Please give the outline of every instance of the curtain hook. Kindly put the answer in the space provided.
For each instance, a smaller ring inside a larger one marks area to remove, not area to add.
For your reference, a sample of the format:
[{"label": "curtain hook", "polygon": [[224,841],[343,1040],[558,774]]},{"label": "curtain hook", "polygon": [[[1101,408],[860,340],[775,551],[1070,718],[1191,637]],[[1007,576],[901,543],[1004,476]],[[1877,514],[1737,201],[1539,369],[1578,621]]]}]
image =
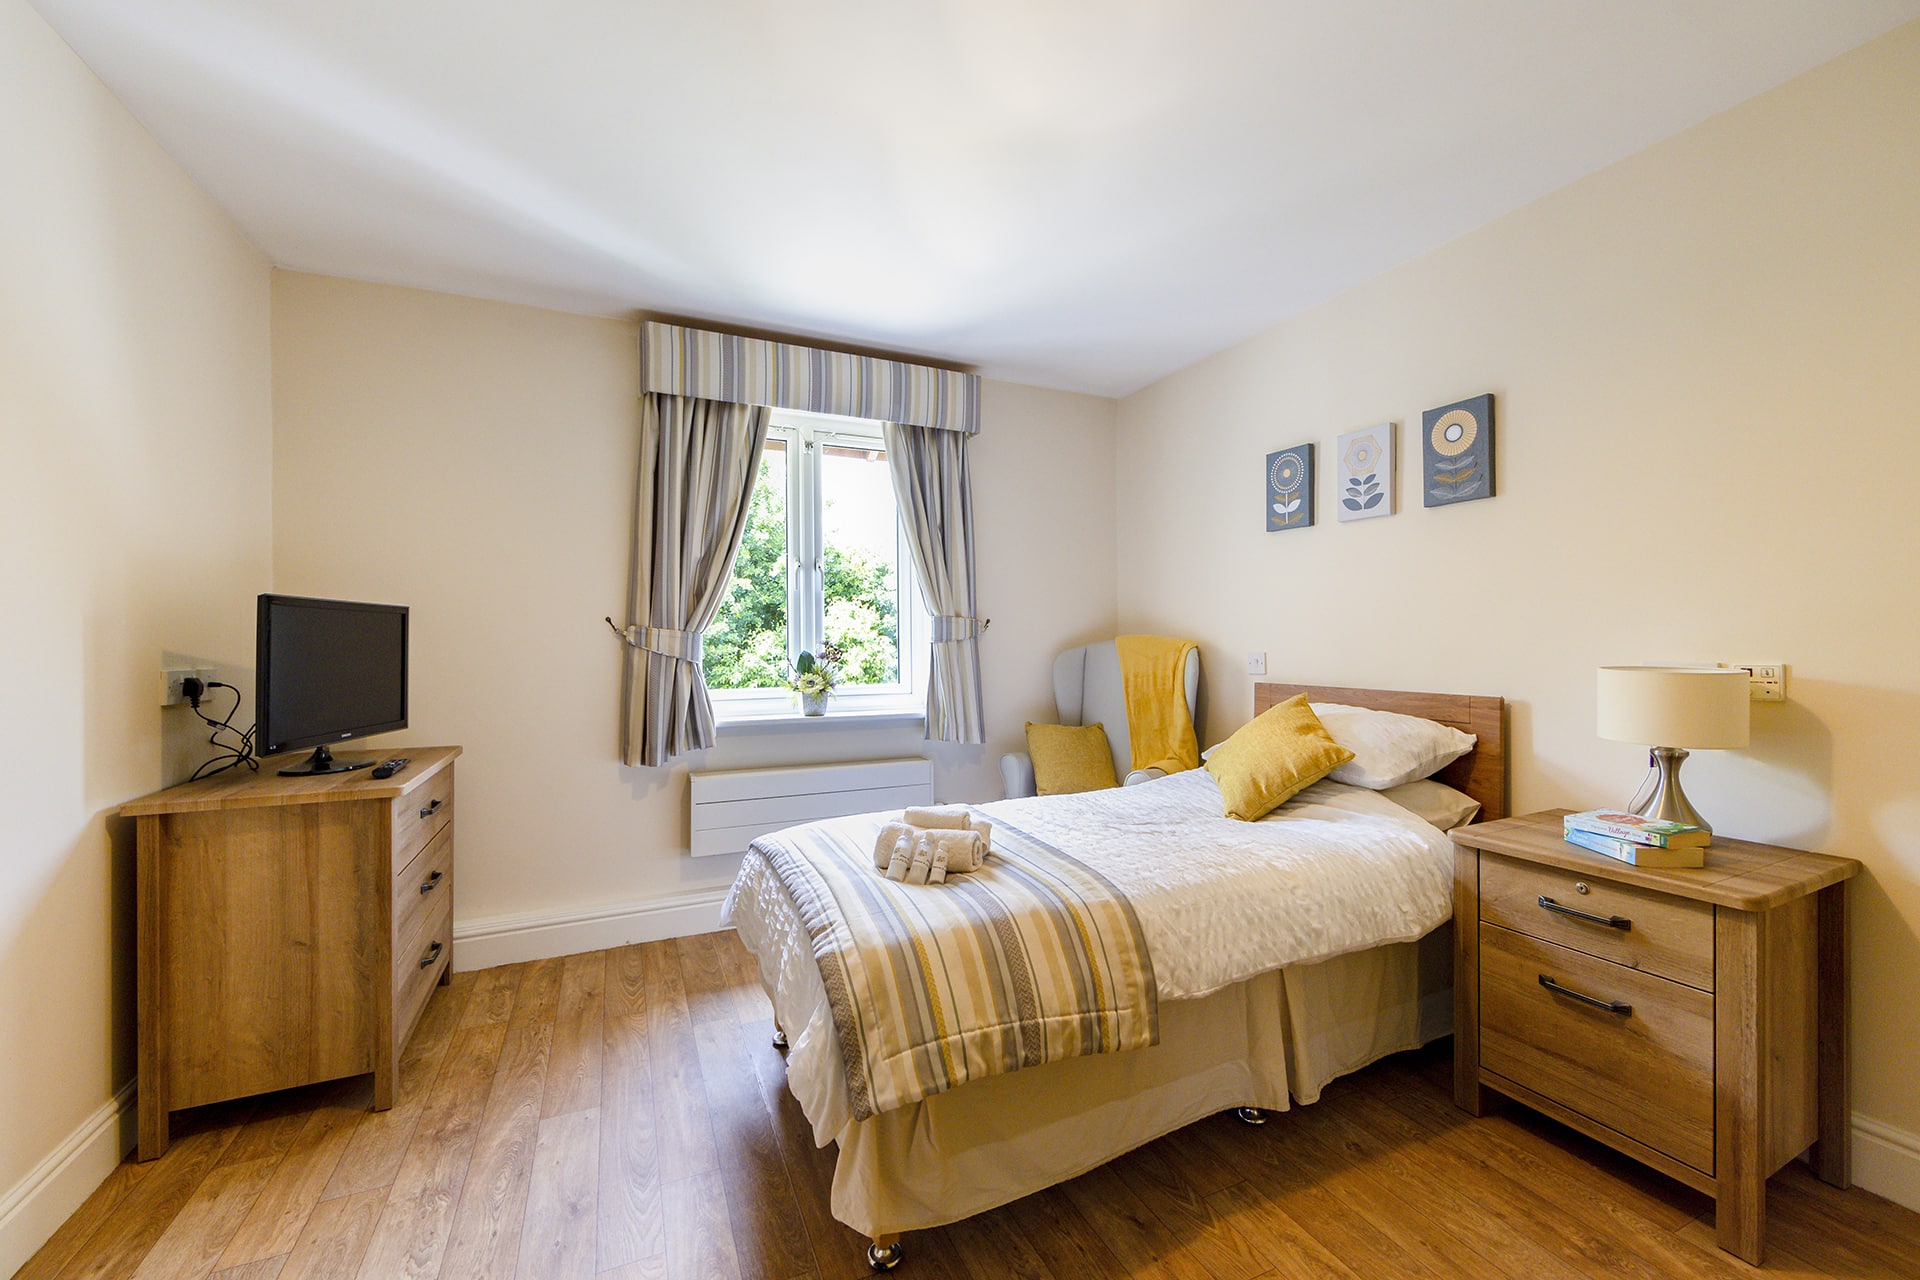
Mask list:
[{"label": "curtain hook", "polygon": [[615,635],[624,641],[626,638],[626,632],[614,623],[610,616],[606,616],[604,620]]}]

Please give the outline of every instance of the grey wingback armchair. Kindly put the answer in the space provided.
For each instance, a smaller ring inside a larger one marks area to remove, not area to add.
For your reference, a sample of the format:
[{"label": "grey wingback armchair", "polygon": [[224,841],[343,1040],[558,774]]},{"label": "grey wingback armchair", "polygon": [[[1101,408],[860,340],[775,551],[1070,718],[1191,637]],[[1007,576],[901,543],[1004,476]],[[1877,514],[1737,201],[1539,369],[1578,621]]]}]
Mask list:
[{"label": "grey wingback armchair", "polygon": [[[1133,771],[1127,713],[1117,645],[1112,640],[1065,650],[1055,659],[1052,676],[1059,723],[1066,725],[1102,723],[1114,758],[1116,775],[1129,785],[1165,775],[1158,769]],[[1031,758],[1024,752],[1003,754],[1000,766],[1008,799],[1037,794]],[[1184,690],[1190,716],[1196,714],[1200,672],[1199,649],[1188,652],[1184,675]]]}]

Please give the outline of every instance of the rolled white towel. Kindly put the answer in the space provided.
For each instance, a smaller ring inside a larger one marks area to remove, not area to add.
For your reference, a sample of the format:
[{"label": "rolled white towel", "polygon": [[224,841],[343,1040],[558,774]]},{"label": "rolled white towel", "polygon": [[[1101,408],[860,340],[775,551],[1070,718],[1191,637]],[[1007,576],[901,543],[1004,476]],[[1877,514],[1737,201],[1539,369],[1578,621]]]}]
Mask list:
[{"label": "rolled white towel", "polygon": [[931,807],[909,807],[904,812],[900,822],[924,830],[968,830],[978,833],[990,852],[992,823],[961,805],[948,805]]},{"label": "rolled white towel", "polygon": [[969,814],[964,807],[956,805],[928,807],[908,807],[900,820],[906,824],[923,829],[969,829]]},{"label": "rolled white towel", "polygon": [[978,869],[985,861],[988,851],[985,841],[978,832],[967,830],[937,829],[922,832],[915,842],[928,844],[942,851],[945,872],[949,875],[970,872]]}]

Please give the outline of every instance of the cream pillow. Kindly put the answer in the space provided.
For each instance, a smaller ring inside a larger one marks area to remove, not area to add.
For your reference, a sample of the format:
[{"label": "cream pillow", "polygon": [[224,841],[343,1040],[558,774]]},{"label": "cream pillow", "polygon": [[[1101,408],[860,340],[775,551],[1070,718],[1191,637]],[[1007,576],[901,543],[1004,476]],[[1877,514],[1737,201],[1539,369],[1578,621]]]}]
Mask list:
[{"label": "cream pillow", "polygon": [[1379,794],[1408,809],[1444,832],[1472,821],[1481,808],[1480,802],[1452,787],[1431,779],[1421,779],[1381,790]]},{"label": "cream pillow", "polygon": [[1425,718],[1338,704],[1316,703],[1311,706],[1333,739],[1353,753],[1353,759],[1332,772],[1333,780],[1378,791],[1428,777],[1474,748],[1475,736]]},{"label": "cream pillow", "polygon": [[1068,726],[1028,722],[1026,726],[1028,750],[1034,769],[1036,793],[1045,796],[1118,787],[1110,745],[1101,723],[1084,726]]},{"label": "cream pillow", "polygon": [[1297,695],[1263,712],[1209,752],[1204,766],[1220,786],[1226,816],[1253,822],[1353,757],[1351,752],[1333,740],[1302,695]]}]

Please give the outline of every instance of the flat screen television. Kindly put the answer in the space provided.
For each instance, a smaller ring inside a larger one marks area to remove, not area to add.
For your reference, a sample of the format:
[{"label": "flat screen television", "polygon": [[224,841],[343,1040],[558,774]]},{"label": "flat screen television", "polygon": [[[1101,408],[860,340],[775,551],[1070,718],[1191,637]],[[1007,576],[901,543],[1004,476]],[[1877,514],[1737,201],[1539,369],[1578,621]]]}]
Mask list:
[{"label": "flat screen television", "polygon": [[256,668],[256,744],[261,757],[311,747],[316,749],[303,762],[279,771],[288,776],[344,772],[374,764],[374,758],[335,758],[329,748],[340,742],[407,727],[408,608],[400,606],[263,594],[258,597]]}]

